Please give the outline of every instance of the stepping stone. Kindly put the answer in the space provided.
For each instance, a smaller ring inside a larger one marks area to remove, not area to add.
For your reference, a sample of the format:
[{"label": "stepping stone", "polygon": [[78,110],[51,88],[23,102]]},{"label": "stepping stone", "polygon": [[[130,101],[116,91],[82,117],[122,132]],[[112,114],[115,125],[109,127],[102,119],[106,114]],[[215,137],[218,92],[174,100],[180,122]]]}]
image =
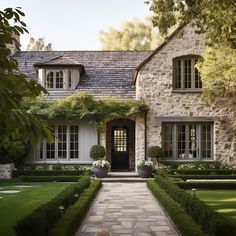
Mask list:
[{"label": "stepping stone", "polygon": [[9,194],[19,193],[21,191],[17,190],[0,190],[0,193]]},{"label": "stepping stone", "polygon": [[29,188],[33,186],[27,185],[17,185],[13,187],[20,188]]}]

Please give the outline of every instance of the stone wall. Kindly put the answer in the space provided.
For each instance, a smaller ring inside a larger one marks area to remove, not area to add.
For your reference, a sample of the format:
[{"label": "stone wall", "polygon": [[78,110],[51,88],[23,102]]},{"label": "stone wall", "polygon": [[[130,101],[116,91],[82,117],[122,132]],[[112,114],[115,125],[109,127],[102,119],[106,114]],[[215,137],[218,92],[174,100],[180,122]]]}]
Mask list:
[{"label": "stone wall", "polygon": [[[161,123],[156,122],[155,117],[160,116],[183,116],[187,117],[208,116],[218,117],[214,124],[214,159],[222,161],[224,163],[231,163],[232,165],[236,165],[236,132],[233,130],[232,125],[233,120],[236,120],[236,105],[232,104],[228,106],[229,101],[221,99],[217,103],[209,105],[206,104],[201,101],[201,93],[197,92],[184,92],[182,93],[173,91],[172,87],[173,71],[173,59],[180,56],[189,55],[201,55],[204,49],[205,35],[195,34],[194,30],[189,24],[182,29],[182,38],[177,35],[157,51],[147,63],[142,66],[139,72],[136,84],[136,99],[145,100],[150,107],[150,110],[147,117],[147,146],[154,145],[161,145]],[[142,135],[136,129],[136,133],[142,137]],[[137,155],[140,155],[139,150],[137,150]]]},{"label": "stone wall", "polygon": [[10,164],[1,164],[0,167],[0,179],[11,179],[12,177],[12,172],[14,168],[14,164],[12,163]]}]

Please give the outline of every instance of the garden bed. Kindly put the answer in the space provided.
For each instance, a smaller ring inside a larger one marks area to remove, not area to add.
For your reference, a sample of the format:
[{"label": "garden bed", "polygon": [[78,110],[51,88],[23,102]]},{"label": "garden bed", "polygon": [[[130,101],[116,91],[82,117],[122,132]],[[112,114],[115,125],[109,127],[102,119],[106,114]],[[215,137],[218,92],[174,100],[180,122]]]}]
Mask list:
[{"label": "garden bed", "polygon": [[[197,198],[198,198],[206,204],[215,211],[222,215],[227,219],[231,221],[236,225],[236,190],[230,190],[226,191],[220,190],[206,190],[202,191],[198,190],[194,192]],[[193,191],[187,191],[191,194],[193,194]]]},{"label": "garden bed", "polygon": [[17,236],[45,236],[50,234],[50,232],[58,221],[60,220],[63,214],[64,210],[66,210],[74,204],[85,189],[89,186],[90,182],[90,176],[84,176],[80,178],[78,183],[70,185],[62,192],[45,204],[40,206],[31,213],[18,221],[14,227]]},{"label": "garden bed", "polygon": [[32,211],[41,205],[44,204],[54,197],[66,188],[70,184],[66,183],[36,183],[30,184],[33,187],[24,188],[20,186],[28,186],[30,185],[25,183],[1,183],[0,188],[3,190],[21,190],[17,193],[5,194],[0,194],[1,197],[0,202],[0,231],[0,235],[15,236],[13,228],[17,221],[26,215],[30,214]]},{"label": "garden bed", "polygon": [[236,235],[236,226],[227,220],[212,209],[208,206],[195,197],[191,195],[184,190],[177,186],[177,184],[186,184],[181,182],[174,183],[166,177],[158,176],[158,174],[155,178],[156,183],[177,203],[202,227],[206,234],[210,235],[219,236],[224,235],[226,231],[228,236],[232,236]]}]

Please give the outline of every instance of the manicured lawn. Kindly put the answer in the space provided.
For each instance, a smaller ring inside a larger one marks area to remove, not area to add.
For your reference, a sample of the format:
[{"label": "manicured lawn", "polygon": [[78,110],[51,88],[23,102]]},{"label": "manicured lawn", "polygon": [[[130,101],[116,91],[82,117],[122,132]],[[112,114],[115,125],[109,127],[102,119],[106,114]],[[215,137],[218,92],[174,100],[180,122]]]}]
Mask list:
[{"label": "manicured lawn", "polygon": [[[236,190],[206,190],[202,191],[198,190],[195,195],[216,211],[221,214],[226,218],[232,221],[236,224]],[[190,192],[192,195],[192,191],[187,191]]]},{"label": "manicured lawn", "polygon": [[[30,213],[34,209],[46,202],[55,196],[60,192],[64,190],[69,183],[40,183],[28,184],[30,183],[25,184],[21,183],[22,184],[0,184],[0,190],[15,190],[19,189],[20,191],[19,193],[9,194],[0,193],[0,209],[0,235],[11,236],[15,235],[12,227],[16,222],[17,220]],[[30,185],[33,187],[25,188],[21,188],[13,187],[17,185]]]}]

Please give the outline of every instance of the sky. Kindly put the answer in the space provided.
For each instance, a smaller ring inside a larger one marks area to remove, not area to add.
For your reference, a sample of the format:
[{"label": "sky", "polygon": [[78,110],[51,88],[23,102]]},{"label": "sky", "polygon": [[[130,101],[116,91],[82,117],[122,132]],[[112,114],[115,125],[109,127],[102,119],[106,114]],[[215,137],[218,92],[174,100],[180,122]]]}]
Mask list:
[{"label": "sky", "polygon": [[4,9],[8,7],[21,7],[26,16],[22,19],[27,25],[29,33],[21,36],[21,49],[24,51],[31,35],[35,38],[44,37],[46,43],[52,43],[53,50],[99,50],[101,47],[99,40],[99,32],[102,30],[107,32],[110,26],[120,30],[123,21],[131,20],[136,17],[143,20],[145,16],[150,15],[149,6],[144,4],[144,0],[0,0],[0,10]]}]

